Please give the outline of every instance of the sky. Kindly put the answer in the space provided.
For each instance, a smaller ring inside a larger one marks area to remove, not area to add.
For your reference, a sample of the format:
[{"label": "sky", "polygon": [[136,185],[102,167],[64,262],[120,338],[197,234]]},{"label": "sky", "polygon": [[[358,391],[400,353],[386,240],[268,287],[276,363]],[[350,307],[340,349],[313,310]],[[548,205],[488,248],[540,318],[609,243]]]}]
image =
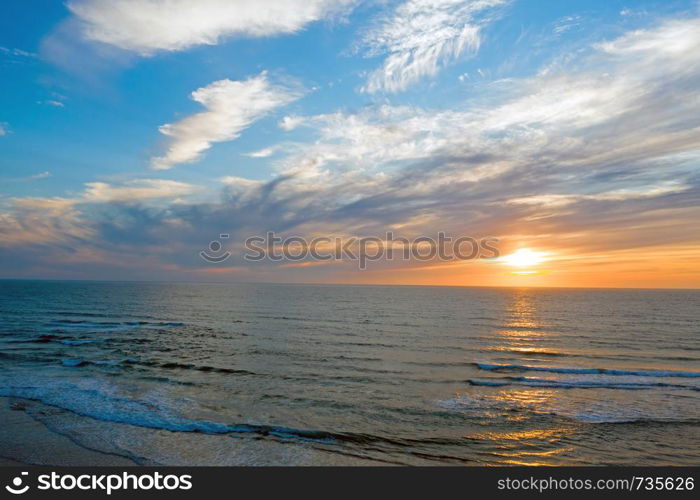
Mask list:
[{"label": "sky", "polygon": [[[535,0],[67,0],[3,1],[0,18],[0,278],[409,284],[413,285],[700,288],[700,5],[699,1]],[[500,257],[468,260],[376,260],[362,270],[351,259],[252,262],[244,258],[246,238],[270,232],[283,237],[381,238],[388,232],[409,239],[447,234],[454,237],[497,238]],[[202,259],[201,251],[231,256],[218,264]]]}]

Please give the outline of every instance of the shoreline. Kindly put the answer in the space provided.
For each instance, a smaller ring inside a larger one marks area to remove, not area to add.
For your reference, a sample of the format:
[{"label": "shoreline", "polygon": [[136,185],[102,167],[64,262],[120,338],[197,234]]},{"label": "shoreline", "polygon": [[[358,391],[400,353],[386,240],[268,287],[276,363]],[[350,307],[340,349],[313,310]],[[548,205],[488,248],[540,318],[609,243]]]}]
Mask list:
[{"label": "shoreline", "polygon": [[231,436],[176,432],[98,420],[80,415],[30,399],[0,396],[0,458],[0,465],[17,466],[106,466],[127,467],[150,466],[292,466],[349,465],[362,466],[385,465],[374,460],[338,454],[295,443],[285,443],[268,440],[235,439]]}]

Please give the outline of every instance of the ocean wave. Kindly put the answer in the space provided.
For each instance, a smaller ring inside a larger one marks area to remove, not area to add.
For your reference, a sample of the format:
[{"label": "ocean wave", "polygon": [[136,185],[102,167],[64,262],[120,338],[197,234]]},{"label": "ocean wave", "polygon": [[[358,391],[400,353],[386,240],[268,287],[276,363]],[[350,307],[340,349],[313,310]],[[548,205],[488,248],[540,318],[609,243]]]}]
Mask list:
[{"label": "ocean wave", "polygon": [[505,364],[472,363],[481,370],[494,371],[534,371],[567,374],[577,374],[592,375],[596,374],[616,376],[664,377],[700,378],[700,372],[696,372],[665,370],[625,370],[602,368],[578,368],[558,367]]},{"label": "ocean wave", "polygon": [[54,357],[50,355],[45,355],[41,353],[35,352],[28,353],[24,353],[12,351],[10,352],[6,351],[4,352],[0,352],[0,360],[14,361],[29,362],[51,362],[56,361]]},{"label": "ocean wave", "polygon": [[664,383],[662,382],[614,382],[591,380],[563,380],[543,379],[524,377],[509,377],[505,379],[489,380],[484,380],[468,379],[467,383],[474,386],[492,386],[496,387],[511,386],[517,386],[570,389],[570,388],[593,389],[609,389],[636,390],[658,388],[674,388],[696,390],[700,390],[700,387],[688,385]]},{"label": "ocean wave", "polygon": [[[12,344],[43,344],[56,343],[69,346],[77,346],[92,343],[99,343],[106,342],[113,339],[95,338],[86,339],[84,338],[77,338],[67,335],[44,334],[35,337],[5,340],[4,342]],[[143,339],[129,339],[130,342],[139,341]]]},{"label": "ocean wave", "polygon": [[84,320],[60,319],[48,323],[45,325],[55,330],[53,331],[84,331],[88,330],[93,331],[126,331],[140,329],[163,329],[174,328],[184,326],[183,322],[160,322],[138,321],[125,321],[121,322],[113,321],[105,321],[101,322]]},{"label": "ocean wave", "polygon": [[227,424],[203,420],[192,419],[178,414],[163,401],[158,402],[134,400],[115,394],[112,388],[96,382],[82,381],[82,386],[67,384],[53,384],[48,381],[34,381],[36,385],[0,386],[0,396],[21,398],[38,401],[44,404],[66,410],[78,415],[102,421],[177,432],[238,435],[249,434],[312,442],[320,444],[331,444],[344,439],[329,432],[272,425],[243,423]]},{"label": "ocean wave", "polygon": [[106,315],[101,313],[90,312],[70,311],[48,311],[49,314],[53,314],[63,316],[68,316],[89,317],[106,317]]},{"label": "ocean wave", "polygon": [[[354,432],[335,432],[312,429],[303,429],[281,425],[250,423],[224,423],[186,417],[180,413],[177,401],[161,397],[154,399],[153,395],[146,399],[126,397],[112,385],[97,379],[68,382],[57,382],[50,380],[16,380],[0,383],[0,396],[27,399],[70,412],[76,415],[110,423],[131,425],[138,427],[176,432],[222,435],[238,438],[246,436],[275,438],[281,440],[308,443],[314,445],[340,445],[365,449],[369,446],[376,450],[383,449],[390,451],[422,444],[462,444],[461,439],[448,439],[442,440],[418,438],[405,438]],[[425,455],[425,458],[436,460],[436,456]]]},{"label": "ocean wave", "polygon": [[511,382],[503,381],[505,382],[497,381],[475,380],[470,379],[466,381],[471,385],[478,386],[484,386],[499,387],[504,386],[511,385]]},{"label": "ocean wave", "polygon": [[14,339],[5,340],[5,342],[10,343],[15,343],[19,344],[28,343],[50,343],[59,339],[62,339],[66,337],[49,334],[44,334],[37,337]]},{"label": "ocean wave", "polygon": [[74,359],[65,359],[61,361],[62,366],[67,367],[82,367],[92,365],[99,366],[116,367],[124,362],[119,360],[101,359],[96,360]]},{"label": "ocean wave", "polygon": [[65,345],[74,346],[82,345],[92,343],[100,342],[104,342],[104,339],[66,339],[62,340],[58,340],[58,342]]},{"label": "ocean wave", "polygon": [[153,361],[142,361],[130,358],[123,361],[124,364],[131,365],[137,365],[158,368],[162,368],[168,370],[192,370],[204,372],[211,372],[225,374],[252,375],[260,375],[258,374],[247,370],[221,367],[216,367],[205,365],[197,365],[189,363],[171,362],[167,362],[161,363]]},{"label": "ocean wave", "polygon": [[61,361],[61,364],[66,367],[81,367],[90,364],[88,361],[80,359],[67,359]]},{"label": "ocean wave", "polygon": [[516,400],[504,399],[500,396],[496,396],[481,394],[461,394],[447,399],[436,401],[437,407],[447,411],[471,415],[484,419],[484,423],[492,425],[499,417],[509,419],[514,412],[518,412],[524,415],[540,418],[544,415],[554,418],[561,418],[571,421],[593,424],[673,425],[700,425],[700,421],[695,414],[682,416],[668,408],[658,407],[641,408],[637,406],[631,407],[622,407],[603,401],[596,403],[590,403],[582,406],[575,404],[571,406],[557,404],[553,406],[539,402],[535,404]]},{"label": "ocean wave", "polygon": [[517,348],[490,347],[482,349],[485,351],[492,351],[523,355],[529,355],[567,357],[581,357],[587,354],[575,353],[563,351],[558,351],[547,349],[525,348]]}]

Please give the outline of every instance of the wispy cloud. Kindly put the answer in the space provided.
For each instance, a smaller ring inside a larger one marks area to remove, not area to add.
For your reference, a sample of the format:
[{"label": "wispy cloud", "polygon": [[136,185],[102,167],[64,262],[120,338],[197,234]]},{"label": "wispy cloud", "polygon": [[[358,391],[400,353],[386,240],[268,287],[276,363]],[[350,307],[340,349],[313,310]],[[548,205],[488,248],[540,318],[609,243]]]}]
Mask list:
[{"label": "wispy cloud", "polygon": [[177,122],[161,126],[159,131],[171,139],[166,155],[152,159],[152,165],[156,170],[169,169],[178,164],[196,161],[213,143],[233,140],[237,138],[243,130],[275,108],[283,106],[298,98],[299,92],[269,83],[265,71],[258,76],[242,81],[220,80],[193,92],[191,98],[205,107],[206,111],[192,115]]},{"label": "wispy cloud", "polygon": [[37,54],[30,52],[17,48],[11,48],[0,46],[0,53],[5,54],[11,56],[31,58],[37,57]]},{"label": "wispy cloud", "polygon": [[[391,228],[407,236],[442,230],[455,234],[494,235],[523,243],[556,244],[560,250],[589,255],[672,245],[692,250],[700,244],[700,153],[700,18],[667,21],[646,30],[633,31],[580,52],[586,55],[521,79],[513,79],[447,109],[384,105],[349,111],[289,116],[279,124],[285,131],[303,127],[303,142],[284,141],[262,149],[276,151],[268,161],[279,169],[269,182],[235,177],[222,178],[223,192],[205,202],[190,199],[171,204],[171,199],[186,195],[190,188],[159,184],[89,184],[80,201],[28,201],[0,211],[0,234],[20,233],[38,219],[42,234],[61,238],[61,249],[76,245],[71,236],[88,229],[98,235],[84,243],[97,253],[119,248],[122,261],[143,254],[144,245],[159,262],[183,270],[201,267],[196,252],[223,231],[231,234],[231,243],[271,230],[302,235],[319,234],[378,235]],[[171,125],[177,132],[167,156],[170,165],[195,158],[218,140],[229,140],[275,105],[248,110],[250,96],[231,106],[224,90],[221,97],[201,99],[207,110]],[[47,211],[60,209],[71,216],[47,216]],[[76,213],[94,206],[107,212]],[[248,266],[234,254],[231,264]],[[257,88],[268,88],[263,74]],[[691,250],[683,250],[683,258],[693,258]]]},{"label": "wispy cloud", "polygon": [[16,177],[6,177],[2,178],[2,181],[7,183],[12,182],[27,182],[44,179],[51,177],[52,173],[48,171],[44,171],[38,173],[26,176]]},{"label": "wispy cloud", "polygon": [[481,29],[488,21],[488,14],[493,12],[493,8],[505,5],[508,0],[405,0],[392,13],[381,20],[376,28],[369,31],[363,40],[370,56],[386,55],[383,66],[371,73],[364,89],[370,93],[381,91],[392,92],[402,91],[424,78],[434,76],[446,65],[460,57],[476,53],[482,41]]},{"label": "wispy cloud", "polygon": [[[700,70],[700,19],[669,21],[649,30],[631,32],[612,41],[596,45],[592,54],[557,70],[510,82],[500,90],[488,92],[480,106],[478,98],[447,111],[403,106],[368,107],[357,112],[294,117],[284,121],[285,128],[306,127],[317,134],[313,141],[279,146],[287,152],[275,162],[285,175],[266,189],[254,188],[291,221],[303,224],[314,214],[316,228],[321,221],[353,221],[358,231],[396,226],[428,229],[438,220],[443,227],[459,227],[459,218],[468,217],[471,229],[506,235],[526,227],[529,235],[579,232],[577,238],[593,238],[589,232],[595,230],[598,245],[607,238],[611,246],[629,248],[668,236],[668,230],[660,231],[659,210],[676,209],[670,228],[691,224],[698,210],[697,152],[700,148],[699,94]],[[687,231],[678,231],[672,238],[696,238]],[[654,239],[643,229],[654,228]],[[627,229],[634,220],[636,230]]]},{"label": "wispy cloud", "polygon": [[246,156],[253,158],[266,158],[271,156],[275,153],[275,149],[273,148],[264,148],[259,150],[246,153]]},{"label": "wispy cloud", "polygon": [[559,208],[585,201],[620,201],[658,197],[670,194],[680,193],[692,189],[692,185],[683,184],[673,181],[669,181],[659,185],[645,186],[637,188],[621,189],[593,194],[541,194],[520,198],[514,198],[507,201],[507,203],[517,205],[529,205],[547,208]]},{"label": "wispy cloud", "polygon": [[215,44],[230,36],[258,37],[297,32],[310,23],[342,10],[353,2],[349,0],[267,0],[263,3],[253,0],[153,0],[142,2],[127,0],[70,0],[67,5],[76,18],[80,21],[84,35],[89,39],[148,56],[158,51],[174,51],[183,50],[196,45]]},{"label": "wispy cloud", "polygon": [[65,244],[83,241],[95,234],[94,230],[83,217],[82,213],[75,207],[74,201],[66,198],[54,197],[56,198],[16,198],[11,201],[11,206],[9,210],[0,211],[0,238],[3,242],[3,246],[14,247],[20,245],[39,246],[58,243]]},{"label": "wispy cloud", "polygon": [[189,195],[197,191],[197,187],[193,185],[177,181],[157,179],[141,179],[127,182],[117,186],[103,182],[90,182],[85,184],[86,188],[82,198],[78,201],[101,202],[112,202],[116,201],[125,202],[133,202],[137,203],[142,201],[163,198],[177,198],[183,196]]},{"label": "wispy cloud", "polygon": [[554,23],[554,33],[557,35],[561,35],[577,27],[580,27],[582,20],[581,16],[577,15],[570,16],[566,16],[559,19]]}]

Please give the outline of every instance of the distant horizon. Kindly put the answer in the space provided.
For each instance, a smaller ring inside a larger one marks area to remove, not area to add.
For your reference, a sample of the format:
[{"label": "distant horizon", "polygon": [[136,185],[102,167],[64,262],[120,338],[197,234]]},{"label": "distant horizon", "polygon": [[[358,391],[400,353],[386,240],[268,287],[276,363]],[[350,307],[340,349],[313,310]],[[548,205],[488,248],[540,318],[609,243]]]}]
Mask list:
[{"label": "distant horizon", "polygon": [[534,289],[607,290],[638,290],[661,291],[669,290],[688,291],[700,291],[700,288],[676,288],[670,287],[660,288],[638,287],[593,287],[549,286],[505,285],[468,285],[446,284],[405,284],[381,283],[303,282],[225,281],[197,281],[175,280],[129,280],[74,278],[12,278],[0,277],[0,281],[77,282],[100,283],[145,283],[168,284],[201,284],[224,285],[291,285],[314,286],[341,286],[364,287],[413,287],[436,288],[457,288]]}]

